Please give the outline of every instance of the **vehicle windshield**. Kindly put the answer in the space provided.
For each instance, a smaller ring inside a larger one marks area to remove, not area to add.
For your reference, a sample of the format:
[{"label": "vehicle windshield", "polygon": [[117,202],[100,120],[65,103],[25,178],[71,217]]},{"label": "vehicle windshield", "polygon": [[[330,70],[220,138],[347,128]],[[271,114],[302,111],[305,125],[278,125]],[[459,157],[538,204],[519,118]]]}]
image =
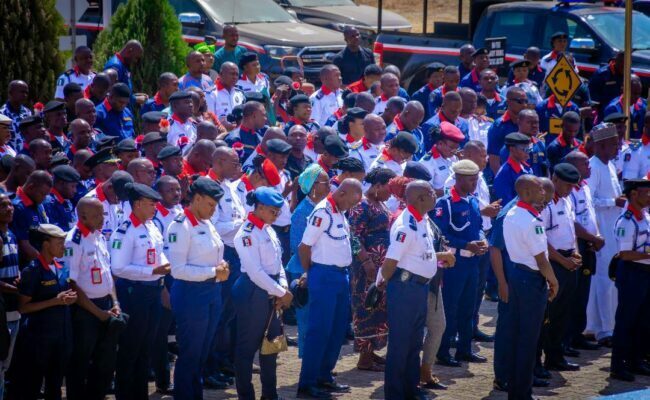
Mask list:
[{"label": "vehicle windshield", "polygon": [[223,23],[237,23],[237,24],[269,22],[293,22],[295,21],[290,14],[272,0],[197,0],[204,5],[204,10],[216,20]]},{"label": "vehicle windshield", "polygon": [[[603,13],[589,14],[584,16],[589,25],[607,42],[613,47],[621,50],[625,48],[624,31],[624,13],[620,12],[614,13]],[[643,50],[650,49],[650,18],[643,14],[636,12],[633,15],[632,32],[632,48],[638,50]]]},{"label": "vehicle windshield", "polygon": [[354,1],[348,0],[289,0],[289,2],[292,6],[299,7],[313,7],[334,6],[346,6],[355,5]]}]

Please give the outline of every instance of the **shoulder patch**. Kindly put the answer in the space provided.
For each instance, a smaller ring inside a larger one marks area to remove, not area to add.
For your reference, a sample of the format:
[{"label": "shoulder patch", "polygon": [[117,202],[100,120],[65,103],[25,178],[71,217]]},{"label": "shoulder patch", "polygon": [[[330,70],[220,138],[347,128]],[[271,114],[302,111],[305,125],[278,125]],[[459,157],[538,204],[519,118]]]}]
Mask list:
[{"label": "shoulder patch", "polygon": [[623,214],[625,215],[623,215],[625,219],[631,219],[633,217],[633,213],[629,210],[628,210]]},{"label": "shoulder patch", "polygon": [[251,222],[246,222],[243,227],[243,230],[246,232],[252,232],[254,227],[254,224]]},{"label": "shoulder patch", "polygon": [[[80,244],[82,235],[81,234],[80,230],[77,228],[75,228],[75,231],[72,237],[72,242],[76,244]],[[72,255],[71,253],[70,255]]]},{"label": "shoulder patch", "polygon": [[422,160],[428,161],[429,160],[432,158],[432,154],[429,152],[427,152],[422,158]]},{"label": "shoulder patch", "polygon": [[319,100],[323,98],[324,96],[323,92],[320,90],[316,93],[315,98]]},{"label": "shoulder patch", "polygon": [[412,215],[410,216],[409,217],[409,226],[413,231],[417,231],[417,223],[413,215]]},{"label": "shoulder patch", "polygon": [[318,216],[314,215],[312,218],[311,225],[318,227],[320,227],[322,223],[322,218]]},{"label": "shoulder patch", "polygon": [[174,219],[175,223],[176,222],[182,223],[186,218],[186,215],[183,213],[179,213]]},{"label": "shoulder patch", "polygon": [[252,241],[250,236],[246,236],[242,237],[242,243],[244,247],[248,247],[252,246]]},{"label": "shoulder patch", "polygon": [[624,237],[625,235],[625,228],[623,227],[618,227],[616,230],[616,236],[619,237]]},{"label": "shoulder patch", "polygon": [[402,243],[404,243],[406,238],[406,233],[399,231],[398,230],[396,237],[396,241]]},{"label": "shoulder patch", "polygon": [[118,233],[125,234],[127,229],[130,227],[131,223],[131,221],[127,219],[128,220],[123,221],[123,222],[120,226],[116,231]]},{"label": "shoulder patch", "polygon": [[65,249],[64,256],[67,257],[71,257],[73,254],[73,248],[69,247],[66,247]]},{"label": "shoulder patch", "polygon": [[177,234],[175,233],[169,233],[168,237],[168,241],[169,243],[173,243],[177,242]]},{"label": "shoulder patch", "polygon": [[633,151],[640,149],[642,146],[642,142],[640,141],[631,141],[633,142],[629,143],[629,148],[632,152]]}]

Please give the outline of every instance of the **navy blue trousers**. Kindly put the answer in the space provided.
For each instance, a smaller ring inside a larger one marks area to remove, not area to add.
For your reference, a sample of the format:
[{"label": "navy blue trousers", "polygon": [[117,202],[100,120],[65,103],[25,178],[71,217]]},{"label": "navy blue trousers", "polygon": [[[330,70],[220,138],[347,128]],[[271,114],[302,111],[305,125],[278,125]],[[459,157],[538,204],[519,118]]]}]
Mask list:
[{"label": "navy blue trousers", "polygon": [[309,316],[299,382],[299,387],[303,388],[315,385],[320,382],[333,382],[332,372],[337,361],[344,341],[350,318],[350,298],[349,277],[347,269],[333,266],[314,263],[309,270],[307,283],[309,294]]},{"label": "navy blue trousers", "polygon": [[[273,299],[269,298],[269,294],[251,281],[247,274],[241,274],[232,289],[232,297],[235,307],[238,336],[235,349],[235,369],[237,394],[240,400],[255,400],[255,393],[252,381],[252,373],[253,361],[256,353],[259,349],[264,337],[264,333],[273,309]],[[259,354],[260,376],[262,386],[262,396],[269,399],[277,398],[276,362],[278,354],[266,355]]]},{"label": "navy blue trousers", "polygon": [[446,326],[437,355],[439,359],[450,357],[451,341],[458,335],[458,341],[456,355],[465,355],[471,353],[471,341],[473,337],[473,317],[476,304],[476,298],[479,273],[478,262],[480,257],[463,257],[457,256],[455,266],[445,270],[442,286],[443,303],[445,312]]},{"label": "navy blue trousers", "polygon": [[162,307],[160,298],[162,287],[118,278],[115,283],[117,295],[122,310],[130,316],[127,326],[120,336],[117,359],[115,384],[116,388],[115,396],[117,400],[148,400],[148,381],[151,353],[155,335],[162,311]]},{"label": "navy blue trousers", "polygon": [[507,364],[511,367],[509,372],[508,387],[508,399],[514,400],[530,399],[532,394],[533,371],[536,359],[537,347],[547,302],[547,284],[541,273],[523,270],[514,265],[508,277],[509,295],[508,311],[507,315],[509,320],[507,326],[509,333],[510,345],[507,351]]},{"label": "navy blue trousers", "polygon": [[479,315],[479,311],[482,301],[486,286],[487,281],[488,271],[491,270],[490,265],[489,253],[487,253],[482,256],[479,256],[478,272],[477,289],[476,298],[472,322],[473,334],[477,333],[478,329]]},{"label": "navy blue trousers", "polygon": [[415,396],[418,390],[420,361],[427,311],[428,285],[410,281],[402,282],[398,273],[395,273],[387,284],[386,292],[387,310],[389,330],[385,377],[384,395],[387,400],[399,400]]},{"label": "navy blue trousers", "polygon": [[209,374],[217,372],[222,367],[226,365],[232,365],[234,361],[234,353],[236,334],[235,310],[233,302],[231,298],[231,291],[234,284],[241,273],[240,260],[234,247],[224,246],[224,260],[228,262],[230,266],[230,273],[227,281],[223,282],[221,288],[222,309],[216,333],[211,347],[210,354],[206,371]]},{"label": "navy blue trousers", "polygon": [[171,303],[176,323],[176,336],[179,352],[174,371],[174,381],[175,385],[174,396],[175,400],[194,400],[203,398],[202,377],[202,372],[208,357],[210,347],[215,336],[221,310],[221,284],[212,280],[203,282],[190,282],[176,279],[173,284],[171,294]]},{"label": "navy blue trousers", "polygon": [[648,325],[650,318],[650,271],[647,270],[648,266],[640,267],[631,262],[619,262],[616,274],[616,286],[618,290],[618,306],[616,310],[611,363],[611,370],[618,372],[634,366],[647,354],[648,349],[646,344],[650,330]]}]

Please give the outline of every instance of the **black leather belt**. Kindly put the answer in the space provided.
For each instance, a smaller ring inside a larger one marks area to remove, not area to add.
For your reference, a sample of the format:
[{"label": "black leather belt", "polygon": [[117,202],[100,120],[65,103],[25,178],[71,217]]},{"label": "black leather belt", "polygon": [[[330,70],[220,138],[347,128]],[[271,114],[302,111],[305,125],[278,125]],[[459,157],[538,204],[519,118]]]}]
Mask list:
[{"label": "black leather belt", "polygon": [[430,283],[431,278],[426,278],[422,276],[398,267],[394,273],[397,279],[402,282],[407,282],[411,281],[422,285],[426,285]]}]

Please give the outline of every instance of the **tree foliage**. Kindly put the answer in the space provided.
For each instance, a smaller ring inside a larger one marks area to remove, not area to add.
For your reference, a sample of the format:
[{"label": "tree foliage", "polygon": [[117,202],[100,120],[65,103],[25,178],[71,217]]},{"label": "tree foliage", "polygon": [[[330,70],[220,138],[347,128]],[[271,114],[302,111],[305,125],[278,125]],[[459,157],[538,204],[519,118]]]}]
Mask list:
[{"label": "tree foliage", "polygon": [[180,76],[185,67],[185,57],[190,50],[187,44],[183,41],[181,26],[172,7],[167,0],[131,0],[119,6],[111,20],[110,27],[100,33],[94,45],[96,68],[101,71],[107,59],[122,48],[127,41],[133,39],[139,40],[144,48],[144,58],[138,65],[131,69],[134,88],[135,92],[155,93],[157,86],[157,79],[162,72],[173,72]]},{"label": "tree foliage", "polygon": [[2,57],[0,64],[0,97],[4,98],[6,94],[5,89],[10,81],[18,79],[26,81],[30,88],[30,102],[47,101],[53,97],[57,77],[64,71],[65,65],[64,58],[59,49],[59,36],[65,34],[65,27],[64,20],[56,10],[54,0],[25,1],[21,0],[0,0],[0,53]]}]

